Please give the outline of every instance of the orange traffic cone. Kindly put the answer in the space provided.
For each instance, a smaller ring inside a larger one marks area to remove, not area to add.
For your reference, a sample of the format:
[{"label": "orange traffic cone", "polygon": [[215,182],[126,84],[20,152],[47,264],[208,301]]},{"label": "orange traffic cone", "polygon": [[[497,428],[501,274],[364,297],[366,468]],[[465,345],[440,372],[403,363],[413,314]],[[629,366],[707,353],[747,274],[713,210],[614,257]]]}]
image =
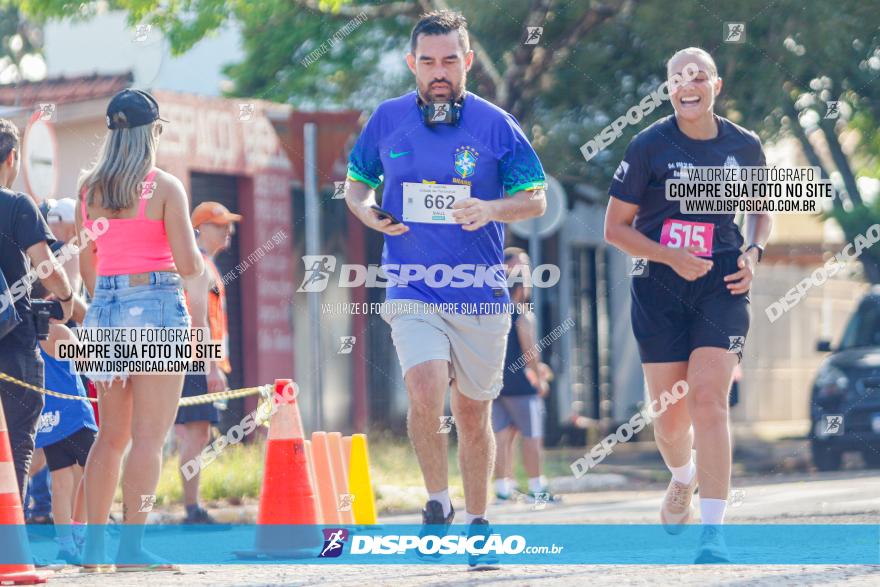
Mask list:
[{"label": "orange traffic cone", "polygon": [[37,573],[33,564],[26,532],[23,511],[13,463],[11,447],[3,409],[0,402],[0,534],[3,538],[0,558],[14,562],[7,564],[0,563],[0,585],[19,585],[43,583],[47,581],[46,573]]},{"label": "orange traffic cone", "polygon": [[351,475],[350,464],[351,456],[352,436],[344,436],[342,440],[343,440],[343,450],[344,462],[346,466],[349,476]]},{"label": "orange traffic cone", "polygon": [[[277,409],[271,418],[267,441],[265,466],[257,522],[256,551],[235,552],[240,557],[266,556],[282,558],[314,556],[314,548],[323,544],[323,538],[314,526],[318,523],[316,503],[310,479],[302,422],[296,400],[296,385],[291,379],[275,380],[274,400],[277,404]],[[302,530],[293,529],[289,525],[304,525]]]},{"label": "orange traffic cone", "polygon": [[352,496],[350,494],[348,480],[348,467],[347,462],[344,458],[342,443],[342,435],[338,432],[329,432],[327,436],[330,455],[330,461],[332,465],[333,476],[336,482],[337,502],[341,504],[338,509],[344,525],[353,525],[355,522],[353,510]]},{"label": "orange traffic cone", "polygon": [[316,497],[315,503],[316,505],[316,519],[318,524],[326,524],[321,499],[320,486],[316,475],[315,462],[313,455],[313,449],[312,444],[309,440],[305,440],[306,456],[310,479],[310,483],[313,493]]},{"label": "orange traffic cone", "polygon": [[338,510],[339,506],[338,492],[334,477],[327,436],[326,432],[312,432],[312,461],[316,475],[315,481],[318,492],[319,500],[323,517],[322,523],[326,525],[338,525],[344,523],[341,514]]}]

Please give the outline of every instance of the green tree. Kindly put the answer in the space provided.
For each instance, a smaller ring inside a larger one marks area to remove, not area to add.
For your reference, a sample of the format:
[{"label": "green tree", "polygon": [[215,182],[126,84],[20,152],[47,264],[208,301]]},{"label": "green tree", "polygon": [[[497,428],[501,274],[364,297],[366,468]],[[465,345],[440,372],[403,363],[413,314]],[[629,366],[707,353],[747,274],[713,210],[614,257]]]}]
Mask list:
[{"label": "green tree", "polygon": [[[413,85],[407,71],[400,66],[411,28],[421,11],[444,8],[461,9],[468,18],[477,59],[469,83],[475,91],[513,113],[529,132],[549,171],[568,184],[587,182],[604,189],[631,136],[658,118],[672,112],[665,104],[587,163],[580,154],[579,147],[655,89],[665,78],[665,60],[678,48],[699,45],[714,54],[726,84],[718,104],[718,112],[759,133],[766,142],[789,136],[798,139],[807,159],[835,181],[841,192],[830,215],[841,225],[849,241],[880,220],[880,198],[867,202],[856,181],[859,174],[876,176],[880,170],[880,42],[876,3],[853,0],[826,2],[744,0],[734,3],[686,0],[614,0],[582,2],[563,0],[491,0],[479,3],[449,0],[402,0],[382,3],[334,0],[108,0],[111,7],[127,10],[132,24],[150,22],[166,32],[174,50],[180,53],[231,20],[241,28],[246,58],[226,68],[238,95],[257,96],[305,107],[371,109],[376,103]],[[77,0],[21,0],[24,11],[33,18],[87,17],[96,7]],[[870,249],[862,258],[868,280],[880,283],[880,250]],[[725,26],[730,21],[747,25],[744,43],[725,43]],[[527,26],[544,27],[537,44],[525,44]],[[841,117],[826,119],[827,101],[841,102]],[[342,27],[355,29],[340,39]]]},{"label": "green tree", "polygon": [[16,4],[11,0],[0,0],[0,79],[15,82],[21,81],[24,77],[22,69],[22,62],[26,57],[38,55],[42,42],[42,37],[40,29],[24,18]]}]

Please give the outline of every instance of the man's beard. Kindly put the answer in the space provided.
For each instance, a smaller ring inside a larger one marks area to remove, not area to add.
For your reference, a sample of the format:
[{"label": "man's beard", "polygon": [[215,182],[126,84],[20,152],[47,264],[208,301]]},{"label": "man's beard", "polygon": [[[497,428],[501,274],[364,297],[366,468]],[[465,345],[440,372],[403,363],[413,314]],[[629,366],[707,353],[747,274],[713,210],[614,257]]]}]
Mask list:
[{"label": "man's beard", "polygon": [[430,89],[432,84],[436,83],[436,80],[432,80],[424,89],[419,89],[419,93],[423,101],[427,103],[442,101],[451,101],[455,102],[459,100],[465,92],[466,78],[463,78],[459,86],[455,86],[450,82],[446,82],[450,88],[451,98],[448,97],[442,100],[438,99]]}]

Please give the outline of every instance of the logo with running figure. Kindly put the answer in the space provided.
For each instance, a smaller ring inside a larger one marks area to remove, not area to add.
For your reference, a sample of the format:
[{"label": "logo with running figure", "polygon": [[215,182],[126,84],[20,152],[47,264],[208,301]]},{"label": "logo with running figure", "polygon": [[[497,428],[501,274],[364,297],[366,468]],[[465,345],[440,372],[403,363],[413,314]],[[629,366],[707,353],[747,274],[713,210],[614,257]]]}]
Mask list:
[{"label": "logo with running figure", "polygon": [[334,558],[338,557],[342,554],[344,545],[349,536],[348,530],[343,528],[337,528],[333,529],[322,529],[324,536],[324,544],[318,558]]},{"label": "logo with running figure", "polygon": [[356,337],[352,336],[344,336],[340,338],[340,346],[337,354],[351,354],[353,348],[356,341]]},{"label": "logo with running figure", "polygon": [[345,199],[345,181],[334,181],[334,190],[333,194],[332,199]]},{"label": "logo with running figure", "polygon": [[735,353],[740,354],[744,351],[745,336],[729,336],[729,344],[728,353]]},{"label": "logo with running figure", "polygon": [[355,496],[352,494],[339,494],[338,496],[339,498],[337,507],[337,511],[344,512],[352,510],[352,507]]},{"label": "logo with running figure", "polygon": [[545,509],[547,504],[550,500],[550,493],[546,492],[533,493],[534,501],[532,509],[535,510],[541,510]]},{"label": "logo with running figure", "polygon": [[329,282],[329,276],[333,273],[336,263],[336,257],[332,255],[307,255],[302,257],[305,269],[304,280],[296,292],[321,292],[325,290]]},{"label": "logo with running figure", "polygon": [[52,120],[56,110],[56,104],[52,103],[39,103],[39,120],[44,121],[48,121]]},{"label": "logo with running figure", "polygon": [[724,42],[729,43],[741,43],[745,42],[746,32],[746,27],[745,23],[731,22],[725,22],[725,31]]},{"label": "logo with running figure", "polygon": [[842,435],[844,432],[844,425],[843,416],[839,414],[831,414],[825,415],[824,428],[824,434],[829,435]]},{"label": "logo with running figure", "polygon": [[151,199],[153,196],[157,186],[157,182],[154,181],[150,182],[141,182],[141,197],[144,199]]},{"label": "logo with running figure", "polygon": [[442,123],[446,121],[449,116],[449,104],[445,103],[436,103],[434,107],[433,113],[431,117],[431,122],[438,123]]},{"label": "logo with running figure", "polygon": [[468,178],[474,174],[477,161],[479,154],[472,146],[462,146],[455,150],[454,163],[454,169],[462,179]]},{"label": "logo with running figure", "polygon": [[251,103],[239,103],[239,121],[248,121],[252,120],[255,113],[255,104]]},{"label": "logo with running figure", "polygon": [[648,260],[645,258],[640,258],[636,257],[632,259],[632,265],[630,274],[634,277],[642,277],[647,276],[648,266]]},{"label": "logo with running figure", "polygon": [[745,494],[744,490],[740,489],[731,489],[729,493],[728,502],[729,507],[738,507],[743,504]]},{"label": "logo with running figure", "polygon": [[147,38],[152,30],[152,24],[137,24],[134,30],[133,38],[133,42],[141,43],[147,40]]},{"label": "logo with running figure", "polygon": [[138,511],[141,513],[147,513],[152,512],[153,508],[155,505],[157,497],[156,495],[151,494],[149,495],[141,495],[141,504]]},{"label": "logo with running figure", "polygon": [[439,434],[449,434],[452,430],[455,424],[455,420],[453,416],[439,416],[440,426],[437,432]]},{"label": "logo with running figure", "polygon": [[524,42],[525,45],[536,45],[540,40],[543,33],[543,27],[527,27],[527,36]]},{"label": "logo with running figure", "polygon": [[839,101],[826,101],[827,109],[824,119],[835,119],[839,118],[840,112],[839,105]]}]

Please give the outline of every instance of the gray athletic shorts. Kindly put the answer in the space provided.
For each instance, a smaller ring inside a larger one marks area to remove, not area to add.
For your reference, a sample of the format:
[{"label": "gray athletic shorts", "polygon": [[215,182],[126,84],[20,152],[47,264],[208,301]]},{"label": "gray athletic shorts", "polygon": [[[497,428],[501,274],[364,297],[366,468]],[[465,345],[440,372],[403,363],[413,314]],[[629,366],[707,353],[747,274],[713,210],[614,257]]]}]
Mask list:
[{"label": "gray athletic shorts", "polygon": [[492,423],[493,431],[497,433],[510,426],[514,426],[526,438],[538,438],[543,437],[545,407],[543,398],[537,395],[517,395],[509,396],[501,395],[494,400],[492,411]]},{"label": "gray athletic shorts", "polygon": [[393,340],[404,377],[409,369],[421,363],[431,360],[446,360],[450,366],[450,379],[454,379],[461,393],[474,400],[493,400],[500,392],[503,381],[503,366],[511,318],[509,314],[471,315],[433,311],[429,304],[415,300],[391,300],[384,306],[381,316],[391,327]]}]

